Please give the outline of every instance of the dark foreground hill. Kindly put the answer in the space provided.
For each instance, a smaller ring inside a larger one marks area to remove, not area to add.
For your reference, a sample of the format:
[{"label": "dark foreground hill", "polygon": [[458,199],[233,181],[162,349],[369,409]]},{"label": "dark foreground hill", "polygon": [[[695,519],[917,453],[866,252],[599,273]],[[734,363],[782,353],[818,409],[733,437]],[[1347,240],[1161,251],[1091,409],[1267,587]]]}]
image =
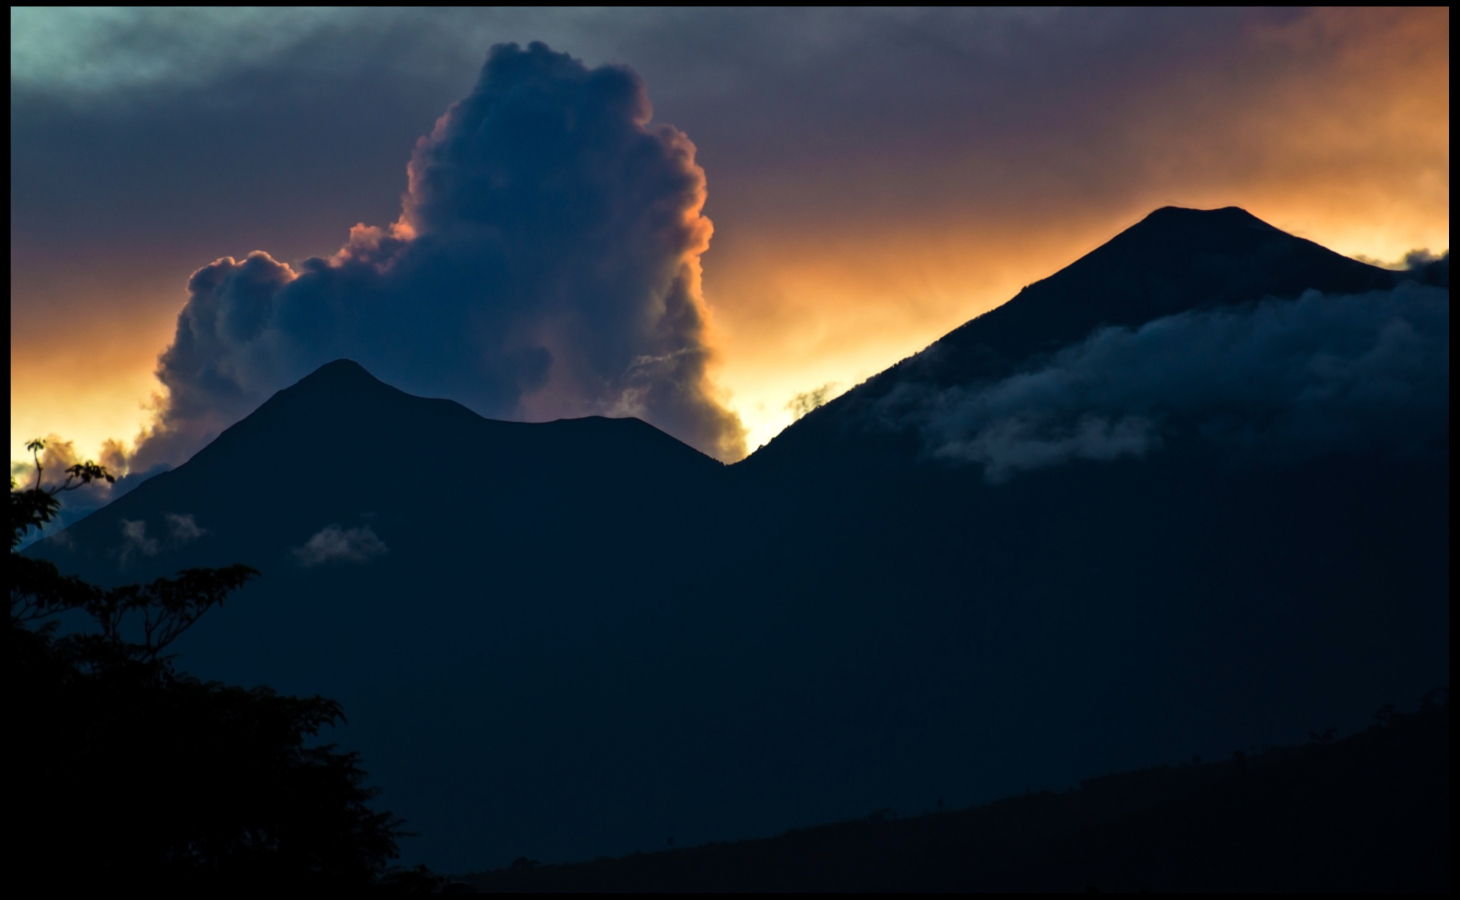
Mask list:
[{"label": "dark foreground hill", "polygon": [[[1398,411],[1418,438],[1405,443],[1315,444],[1299,452],[1268,452],[1264,429],[1288,407],[1239,394],[1211,421],[1186,413],[1157,422],[1146,453],[1074,458],[990,482],[984,465],[927,455],[919,429],[869,429],[864,413],[903,383],[970,391],[1006,368],[965,376],[928,354],[809,416],[747,462],[726,468],[636,420],[591,419],[529,425],[486,421],[455,403],[406,396],[348,362],[333,363],[276,396],[178,469],[156,478],[30,551],[99,584],[143,580],[195,565],[251,564],[264,574],[179,641],[180,666],[203,677],[339,699],[350,719],[338,735],[385,788],[380,801],[422,835],[405,852],[439,870],[466,871],[526,855],[553,862],[705,841],[744,838],[891,809],[971,804],[1115,771],[1291,741],[1312,729],[1360,727],[1377,707],[1448,681],[1448,299],[1405,306],[1393,291],[1343,300],[1326,294],[1392,286],[1401,276],[1345,259],[1233,211],[1159,213],[1057,275],[1007,304],[1029,333],[1047,323],[1048,341],[973,323],[963,329],[1025,372],[1087,326],[1203,308],[1246,310],[1261,299],[1321,290],[1320,323],[1380,311],[1387,344],[1323,347],[1281,372],[1334,374],[1361,413]],[[1313,419],[1312,391],[1295,401],[1318,436],[1391,434],[1347,413]],[[1414,362],[1370,379],[1373,360]],[[1386,391],[1368,407],[1366,384]]]},{"label": "dark foreground hill", "polygon": [[896,819],[880,816],[792,831],[775,838],[681,849],[573,865],[537,866],[524,859],[512,867],[457,878],[484,892],[1077,892],[1449,892],[1449,710],[1429,702],[1413,715],[1392,715],[1385,723],[1334,744],[1318,743],[1220,762],[1156,768],[1088,780],[1076,791],[1031,793],[971,809]]}]

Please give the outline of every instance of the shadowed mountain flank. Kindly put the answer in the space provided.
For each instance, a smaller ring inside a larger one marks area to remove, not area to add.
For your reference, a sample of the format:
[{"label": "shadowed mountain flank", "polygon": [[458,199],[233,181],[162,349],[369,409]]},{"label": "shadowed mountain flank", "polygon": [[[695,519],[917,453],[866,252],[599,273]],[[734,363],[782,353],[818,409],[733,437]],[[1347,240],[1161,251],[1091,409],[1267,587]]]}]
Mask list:
[{"label": "shadowed mountain flank", "polygon": [[1125,770],[1362,726],[1380,706],[1448,680],[1448,284],[1367,266],[1271,228],[1240,210],[1160,210],[1076,263],[805,418],[744,463],[726,467],[638,420],[582,419],[533,424],[488,421],[453,402],[408,396],[342,359],[277,394],[194,457],[27,551],[96,583],[136,582],[191,566],[247,563],[264,574],[178,640],[179,664],[203,677],[338,699],[350,718],[339,735],[385,788],[381,800],[422,836],[402,845],[408,857],[447,871],[485,870],[525,855],[548,863],[755,836],[946,800],[957,807]]},{"label": "shadowed mountain flank", "polygon": [[968,810],[933,812],[900,820],[883,812],[861,820],[795,830],[774,838],[712,845],[562,866],[518,866],[461,878],[484,892],[664,892],[789,891],[998,892],[1301,891],[1446,892],[1449,884],[1449,713],[1445,705],[1426,704],[1415,715],[1391,714],[1385,723],[1340,742],[1236,755],[1229,761],[1187,763],[1089,779],[1074,791],[1029,793]]}]

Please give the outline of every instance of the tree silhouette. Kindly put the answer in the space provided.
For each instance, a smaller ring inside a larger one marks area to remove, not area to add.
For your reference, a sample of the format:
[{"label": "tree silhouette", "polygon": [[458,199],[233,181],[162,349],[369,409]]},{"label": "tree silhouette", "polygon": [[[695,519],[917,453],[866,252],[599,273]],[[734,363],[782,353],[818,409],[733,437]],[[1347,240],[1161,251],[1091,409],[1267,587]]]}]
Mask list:
[{"label": "tree silhouette", "polygon": [[35,484],[22,491],[11,478],[10,624],[7,631],[10,846],[13,864],[93,887],[144,886],[160,889],[238,890],[277,887],[390,887],[430,890],[437,881],[422,868],[408,871],[387,868],[398,854],[401,820],[366,805],[378,790],[366,786],[358,755],[308,741],[345,717],[338,703],[322,697],[281,696],[265,686],[248,689],[200,680],[177,669],[165,650],[205,613],[260,573],[246,566],[190,570],[145,584],[106,589],[61,574],[53,564],[15,552],[24,536],[55,518],[64,492],[112,475],[91,461],[70,467],[63,482],[44,485],[39,457],[43,441],[27,445],[36,458]]}]

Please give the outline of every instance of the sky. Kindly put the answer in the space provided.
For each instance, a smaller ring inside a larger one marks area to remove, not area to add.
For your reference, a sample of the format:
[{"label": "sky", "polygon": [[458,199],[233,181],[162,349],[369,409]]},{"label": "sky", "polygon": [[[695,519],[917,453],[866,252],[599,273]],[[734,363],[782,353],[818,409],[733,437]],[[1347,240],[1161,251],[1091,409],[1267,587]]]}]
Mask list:
[{"label": "sky", "polygon": [[12,9],[12,460],[31,436],[58,434],[84,454],[145,466],[175,464],[270,393],[335,355],[349,355],[403,390],[458,399],[487,416],[536,420],[583,414],[638,415],[727,462],[753,451],[816,402],[837,395],[1074,260],[1159,206],[1236,207],[1347,255],[1394,262],[1413,249],[1448,250],[1448,10],[62,10]]}]

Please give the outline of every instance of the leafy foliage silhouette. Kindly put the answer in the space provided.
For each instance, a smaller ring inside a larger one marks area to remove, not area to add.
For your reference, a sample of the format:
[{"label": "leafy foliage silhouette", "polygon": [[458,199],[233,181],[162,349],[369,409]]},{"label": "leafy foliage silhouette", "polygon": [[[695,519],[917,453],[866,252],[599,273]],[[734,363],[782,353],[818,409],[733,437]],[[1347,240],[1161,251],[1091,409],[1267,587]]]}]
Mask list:
[{"label": "leafy foliage silhouette", "polygon": [[234,890],[276,887],[367,887],[430,891],[440,882],[422,867],[408,871],[387,865],[397,856],[402,820],[366,805],[379,789],[368,787],[358,754],[306,742],[345,717],[338,703],[322,697],[281,696],[266,686],[249,689],[200,680],[178,669],[165,651],[181,634],[259,572],[247,566],[187,570],[172,578],[106,589],[61,574],[54,564],[15,552],[27,532],[41,528],[59,512],[62,494],[96,480],[114,481],[104,467],[89,462],[71,466],[60,483],[44,484],[40,456],[45,443],[33,440],[35,483],[21,490],[11,478],[10,622],[6,638],[9,694],[11,853],[40,872],[65,873],[71,884]]}]

